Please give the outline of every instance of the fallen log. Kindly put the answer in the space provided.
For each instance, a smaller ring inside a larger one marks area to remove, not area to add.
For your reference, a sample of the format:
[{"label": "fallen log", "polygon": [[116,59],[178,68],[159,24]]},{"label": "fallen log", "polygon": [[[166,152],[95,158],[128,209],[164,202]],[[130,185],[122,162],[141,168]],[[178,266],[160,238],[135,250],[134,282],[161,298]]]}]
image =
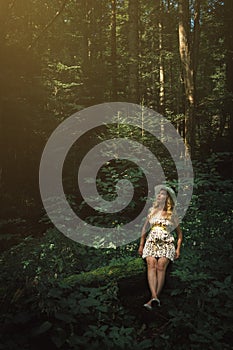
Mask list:
[{"label": "fallen log", "polygon": [[148,287],[146,270],[146,264],[144,260],[140,258],[128,258],[121,260],[115,264],[112,264],[89,271],[74,275],[71,275],[63,279],[61,283],[67,287],[80,286],[78,285],[93,287],[98,287],[102,285],[105,285],[111,282],[114,282],[118,284],[120,294],[132,294],[144,292],[148,291]]},{"label": "fallen log", "polygon": [[141,280],[145,279],[146,271],[146,265],[144,261],[140,258],[131,259],[127,258],[115,264],[112,264],[89,271],[74,275],[71,275],[63,279],[62,284],[72,287],[72,286],[79,285],[94,287],[107,284],[112,281],[117,283],[122,286],[122,285],[126,284],[129,286],[133,280],[135,285],[136,280]]}]

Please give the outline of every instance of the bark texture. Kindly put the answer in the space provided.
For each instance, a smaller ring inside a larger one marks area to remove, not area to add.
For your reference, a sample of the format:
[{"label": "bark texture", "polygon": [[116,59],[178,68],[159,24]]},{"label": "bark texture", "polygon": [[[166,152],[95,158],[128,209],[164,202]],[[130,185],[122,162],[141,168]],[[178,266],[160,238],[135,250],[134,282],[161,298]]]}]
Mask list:
[{"label": "bark texture", "polygon": [[186,144],[192,154],[195,144],[195,117],[196,95],[195,91],[196,87],[196,78],[198,63],[199,40],[200,34],[200,0],[196,0],[194,6],[194,24],[192,36],[193,38],[191,41],[191,36],[189,2],[188,0],[179,0],[179,48],[182,70],[185,92],[185,97],[186,101],[185,106],[185,140]]},{"label": "bark texture", "polygon": [[139,49],[138,45],[139,39],[138,29],[139,13],[139,5],[138,0],[129,0],[128,12],[129,14],[129,30],[128,37],[129,59],[129,98],[130,102],[137,103],[139,100],[139,94],[138,77],[139,69],[138,65],[139,59],[138,57],[139,53]]}]

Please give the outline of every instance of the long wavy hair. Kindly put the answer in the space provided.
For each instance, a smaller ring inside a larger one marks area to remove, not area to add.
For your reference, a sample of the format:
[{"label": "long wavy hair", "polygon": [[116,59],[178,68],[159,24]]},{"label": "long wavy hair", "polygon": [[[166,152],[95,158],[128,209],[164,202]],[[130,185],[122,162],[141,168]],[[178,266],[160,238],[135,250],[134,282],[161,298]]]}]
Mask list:
[{"label": "long wavy hair", "polygon": [[[166,217],[170,221],[174,210],[174,202],[172,197],[169,192],[166,188],[161,188],[159,192],[161,191],[165,191],[167,195],[164,206],[163,210],[166,211],[167,214]],[[150,218],[153,214],[155,209],[158,208],[159,204],[156,198],[154,202],[153,201],[153,206],[150,208],[148,218]]]}]

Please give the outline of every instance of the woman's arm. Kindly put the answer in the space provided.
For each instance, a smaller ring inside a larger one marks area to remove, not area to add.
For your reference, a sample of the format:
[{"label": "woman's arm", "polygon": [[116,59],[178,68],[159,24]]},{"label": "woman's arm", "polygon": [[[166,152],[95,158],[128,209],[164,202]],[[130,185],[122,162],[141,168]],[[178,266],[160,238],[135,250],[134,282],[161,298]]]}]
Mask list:
[{"label": "woman's arm", "polygon": [[138,251],[139,255],[142,255],[142,253],[146,237],[146,229],[148,222],[149,224],[149,219],[147,218],[144,224],[142,229],[140,243]]},{"label": "woman's arm", "polygon": [[180,255],[180,251],[183,237],[182,231],[179,225],[176,227],[177,237],[178,235],[177,244],[175,258],[176,259],[178,259]]}]

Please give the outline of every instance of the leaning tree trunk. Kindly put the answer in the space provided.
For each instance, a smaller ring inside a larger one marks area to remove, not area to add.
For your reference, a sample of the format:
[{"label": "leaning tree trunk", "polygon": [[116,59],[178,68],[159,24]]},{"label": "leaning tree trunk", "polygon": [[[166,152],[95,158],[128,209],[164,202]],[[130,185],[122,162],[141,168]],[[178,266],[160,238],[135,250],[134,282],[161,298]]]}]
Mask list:
[{"label": "leaning tree trunk", "polygon": [[[123,260],[115,265],[110,265],[93,270],[83,273],[69,276],[63,279],[60,283],[67,287],[74,288],[79,285],[91,287],[97,287],[108,284],[109,282],[118,284],[119,290],[119,294],[124,296],[128,295],[132,296],[138,294],[142,294],[149,293],[149,288],[147,280],[147,273],[146,264],[142,258],[132,258],[130,261],[127,257],[124,262]],[[166,271],[166,288],[171,288],[177,283],[177,279],[175,276],[171,276],[172,263],[170,263]]]},{"label": "leaning tree trunk", "polygon": [[137,293],[139,288],[145,289],[147,288],[146,271],[146,265],[141,258],[135,258],[135,259],[124,261],[126,262],[120,262],[115,265],[106,266],[87,272],[75,275],[72,275],[63,279],[62,283],[64,283],[64,285],[72,287],[78,285],[93,287],[97,287],[103,285],[105,285],[110,282],[116,282],[123,293],[131,293],[134,289]]}]

